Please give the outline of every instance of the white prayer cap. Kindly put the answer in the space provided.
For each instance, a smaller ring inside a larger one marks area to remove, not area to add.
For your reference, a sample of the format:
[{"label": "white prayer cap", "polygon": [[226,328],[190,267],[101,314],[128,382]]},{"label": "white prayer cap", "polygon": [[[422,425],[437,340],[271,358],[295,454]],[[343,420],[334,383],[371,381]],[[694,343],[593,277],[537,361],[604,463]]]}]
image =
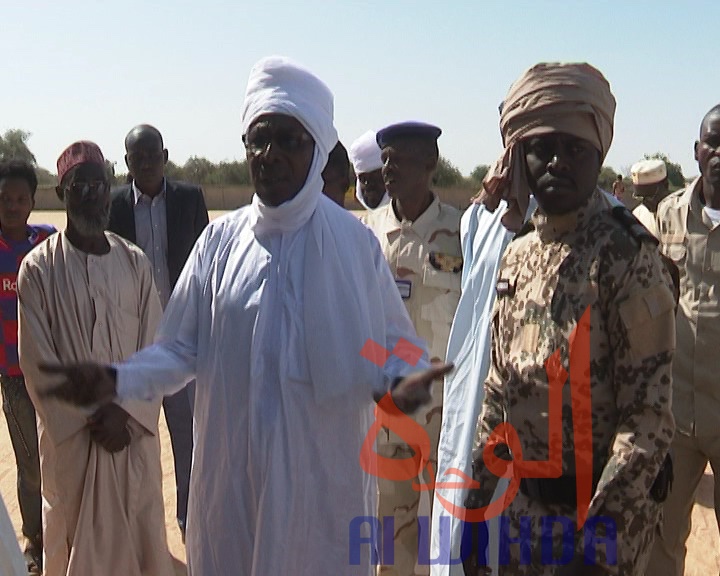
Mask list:
[{"label": "white prayer cap", "polygon": [[259,117],[266,114],[283,114],[291,116],[298,120],[311,135],[320,149],[323,166],[327,156],[338,140],[338,136],[333,123],[333,96],[329,88],[318,78],[305,68],[285,57],[272,56],[261,59],[252,69],[248,81],[242,115],[243,134],[247,133],[250,125]]},{"label": "white prayer cap", "polygon": [[383,164],[381,157],[381,150],[377,143],[376,134],[373,130],[368,130],[354,141],[350,147],[349,152],[350,158],[356,174],[371,172],[382,168]]},{"label": "white prayer cap", "polygon": [[651,159],[638,162],[632,166],[631,171],[632,181],[634,185],[648,185],[658,183],[664,180],[667,176],[667,169],[664,161],[657,159]]}]

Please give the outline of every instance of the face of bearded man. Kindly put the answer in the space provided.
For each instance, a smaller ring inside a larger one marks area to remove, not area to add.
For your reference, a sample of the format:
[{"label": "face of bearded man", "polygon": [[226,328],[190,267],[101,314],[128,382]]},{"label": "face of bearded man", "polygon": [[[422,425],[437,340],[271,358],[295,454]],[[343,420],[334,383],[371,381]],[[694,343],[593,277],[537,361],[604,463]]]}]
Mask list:
[{"label": "face of bearded man", "polygon": [[68,219],[78,233],[84,236],[97,236],[105,230],[109,222],[110,204],[110,188],[104,167],[91,163],[86,163],[79,165],[66,175],[61,186]]},{"label": "face of bearded man", "polygon": [[587,140],[563,133],[553,133],[529,138],[522,142],[529,186],[541,209],[548,215],[557,215],[569,213],[581,207],[588,199],[596,188],[601,166],[600,152]]}]

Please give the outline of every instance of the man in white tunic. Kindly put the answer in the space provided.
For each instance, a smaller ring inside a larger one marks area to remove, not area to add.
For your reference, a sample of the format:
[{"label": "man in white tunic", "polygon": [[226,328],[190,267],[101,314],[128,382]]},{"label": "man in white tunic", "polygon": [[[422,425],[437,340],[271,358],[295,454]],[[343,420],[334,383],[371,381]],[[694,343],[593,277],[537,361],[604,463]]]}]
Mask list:
[{"label": "man in white tunic", "polygon": [[31,398],[37,411],[42,480],[45,576],[77,576],[121,574],[125,576],[168,576],[174,573],[166,543],[158,434],[159,401],[145,402],[122,399],[91,410],[80,410],[46,396],[53,382],[38,366],[43,362],[119,362],[151,342],[162,312],[152,278],[151,266],[142,251],[112,233],[105,233],[109,211],[109,187],[103,155],[96,144],[82,141],[69,146],[58,159],[58,196],[65,202],[68,224],[64,233],[55,235],[29,253],[22,263],[18,277],[20,362]]},{"label": "man in white tunic", "polygon": [[450,370],[446,364],[417,372],[428,365],[423,343],[416,337],[376,238],[356,218],[322,195],[321,171],[338,136],[333,125],[333,99],[330,90],[313,74],[283,58],[274,57],[261,60],[251,71],[243,111],[243,140],[256,193],[250,205],[213,221],[198,240],[168,304],[155,344],[114,369],[90,364],[52,369],[68,377],[55,393],[78,404],[117,398],[155,398],[174,391],[196,376],[195,441],[186,545],[191,576],[292,574],[312,576],[371,575],[370,543],[358,546],[352,531],[363,517],[374,516],[376,482],[360,465],[361,448],[373,418],[373,400],[391,389],[396,404],[405,413],[430,400],[429,384]]}]

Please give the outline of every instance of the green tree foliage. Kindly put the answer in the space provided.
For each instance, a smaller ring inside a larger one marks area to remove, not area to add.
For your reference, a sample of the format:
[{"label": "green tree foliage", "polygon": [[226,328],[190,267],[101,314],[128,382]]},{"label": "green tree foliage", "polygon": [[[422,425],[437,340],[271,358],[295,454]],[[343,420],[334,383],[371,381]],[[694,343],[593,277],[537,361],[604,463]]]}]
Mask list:
[{"label": "green tree foliage", "polygon": [[612,167],[606,166],[602,166],[598,179],[598,186],[604,190],[608,192],[612,192],[612,186],[618,175],[618,174]]},{"label": "green tree foliage", "polygon": [[672,162],[666,154],[659,152],[652,154],[645,154],[644,159],[658,159],[663,160],[666,164],[669,187],[670,191],[673,191],[681,188],[685,186],[685,179],[683,175],[681,166],[677,163]]},{"label": "green tree foliage", "polygon": [[57,177],[46,169],[41,167],[36,167],[35,171],[37,176],[39,185],[48,186],[53,186],[57,185]]},{"label": "green tree foliage", "polygon": [[250,185],[250,176],[248,167],[245,161],[240,162],[236,161],[229,162],[225,161],[217,164],[214,176],[215,181],[211,182],[215,184],[238,185]]},{"label": "green tree foliage", "polygon": [[118,183],[118,179],[115,170],[115,165],[116,163],[109,160],[105,158],[105,169],[108,176],[109,181],[112,186]]},{"label": "green tree foliage", "polygon": [[165,166],[165,175],[168,179],[173,180],[185,180],[183,171],[183,167],[179,166],[170,160],[169,160]]},{"label": "green tree foliage", "polygon": [[464,179],[461,172],[448,160],[440,155],[433,179],[434,186],[443,187],[449,187],[463,185],[464,183]]},{"label": "green tree foliage", "polygon": [[490,168],[489,165],[480,164],[474,168],[470,174],[470,179],[473,185],[477,187],[481,186],[482,182]]},{"label": "green tree foliage", "polygon": [[189,158],[182,167],[170,161],[165,166],[165,176],[173,180],[180,180],[199,184],[222,185],[250,185],[250,177],[246,161],[225,161],[215,164],[205,158],[193,156]]},{"label": "green tree foliage", "polygon": [[34,166],[36,165],[36,159],[34,155],[27,146],[27,141],[32,134],[19,129],[8,129],[0,138],[0,160],[18,159],[26,161],[30,163]]}]

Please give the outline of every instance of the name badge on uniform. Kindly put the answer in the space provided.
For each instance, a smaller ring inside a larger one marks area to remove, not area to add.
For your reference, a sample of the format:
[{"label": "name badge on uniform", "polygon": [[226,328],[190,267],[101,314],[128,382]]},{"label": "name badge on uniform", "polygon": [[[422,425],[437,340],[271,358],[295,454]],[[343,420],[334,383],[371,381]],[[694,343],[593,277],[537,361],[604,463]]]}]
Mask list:
[{"label": "name badge on uniform", "polygon": [[407,280],[395,279],[396,285],[403,300],[410,298],[411,292],[412,282]]},{"label": "name badge on uniform", "polygon": [[515,293],[515,286],[511,283],[509,279],[498,278],[496,285],[497,298],[500,298],[506,296],[513,296]]}]

